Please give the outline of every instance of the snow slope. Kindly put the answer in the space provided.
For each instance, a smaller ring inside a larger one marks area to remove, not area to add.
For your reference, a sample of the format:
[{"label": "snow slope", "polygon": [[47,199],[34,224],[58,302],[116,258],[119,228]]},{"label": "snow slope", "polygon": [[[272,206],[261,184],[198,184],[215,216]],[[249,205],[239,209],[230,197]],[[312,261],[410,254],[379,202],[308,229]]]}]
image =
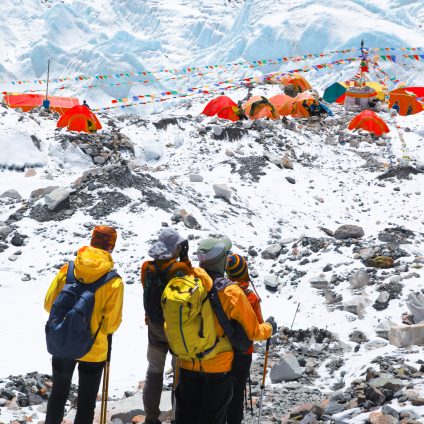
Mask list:
[{"label": "snow slope", "polygon": [[[46,1],[24,0],[18,9],[14,0],[6,0],[0,3],[0,17],[3,23],[0,33],[0,50],[4,53],[0,67],[0,79],[5,81],[46,78],[47,58],[52,60],[52,78],[162,69],[225,63],[244,59],[248,61],[357,47],[363,37],[369,47],[403,47],[424,45],[424,9],[421,1],[380,0],[376,1],[352,0],[345,1],[342,8],[337,0],[320,1],[314,0],[284,0],[236,1],[210,0],[199,2],[192,0],[176,0],[168,3],[158,0],[143,2],[132,0],[86,2],[81,0]],[[87,83],[71,81],[51,86],[53,92],[87,97],[94,106],[110,106],[110,97],[122,97],[176,88],[180,89],[249,74],[251,70],[227,72],[220,70],[198,78],[143,84],[108,87],[104,86],[94,90],[86,88]],[[398,67],[389,70],[403,79],[410,79],[413,74],[415,84],[424,81],[421,64],[409,61],[408,65],[415,65],[420,70],[411,69],[403,71]],[[24,89],[40,90],[40,85],[25,84]],[[16,86],[0,84],[1,90],[16,90]],[[264,72],[277,71],[278,67],[265,67],[259,70]],[[137,108],[138,113],[143,113],[150,108]],[[350,69],[343,77],[352,76],[354,72]],[[311,77],[319,82],[320,74]],[[284,69],[294,69],[292,64]],[[334,79],[342,77],[334,73]],[[56,90],[63,85],[65,90]]]}]

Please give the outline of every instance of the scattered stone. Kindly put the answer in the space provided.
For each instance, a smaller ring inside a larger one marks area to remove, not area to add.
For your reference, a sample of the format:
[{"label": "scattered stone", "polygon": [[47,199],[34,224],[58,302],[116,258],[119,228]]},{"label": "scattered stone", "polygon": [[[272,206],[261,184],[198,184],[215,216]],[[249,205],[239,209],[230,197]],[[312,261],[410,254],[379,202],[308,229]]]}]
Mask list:
[{"label": "scattered stone", "polygon": [[273,292],[277,291],[278,287],[280,283],[280,279],[279,279],[278,275],[274,274],[268,274],[264,279],[264,284],[266,288],[267,289]]},{"label": "scattered stone", "polygon": [[424,323],[420,323],[418,324],[407,325],[401,326],[394,326],[390,328],[389,335],[389,342],[393,345],[400,347],[404,347],[414,345],[424,345]]},{"label": "scattered stone", "polygon": [[320,290],[325,289],[327,289],[329,285],[329,282],[324,274],[320,274],[320,275],[312,277],[309,281],[309,282],[313,288]]},{"label": "scattered stone", "polygon": [[358,270],[353,272],[349,277],[349,282],[352,289],[360,289],[367,286],[371,280],[371,276],[364,270],[366,269],[360,269]]},{"label": "scattered stone", "polygon": [[293,170],[293,162],[286,156],[284,156],[281,161],[282,166],[286,169],[290,169]]},{"label": "scattered stone", "polygon": [[24,243],[24,241],[22,237],[19,233],[15,233],[12,238],[11,240],[11,244],[14,246],[19,247],[23,245]]},{"label": "scattered stone", "polygon": [[319,229],[329,236],[332,237],[334,237],[334,232],[331,230],[321,226],[319,226],[318,229]]},{"label": "scattered stone", "polygon": [[221,198],[228,200],[231,198],[232,194],[232,190],[225,184],[214,184],[213,187],[214,192],[216,197]]},{"label": "scattered stone", "polygon": [[13,232],[13,228],[9,226],[5,225],[0,225],[0,239],[5,239],[9,234]]},{"label": "scattered stone", "polygon": [[30,197],[32,199],[37,199],[42,197],[46,195],[46,194],[50,194],[53,191],[59,187],[57,186],[48,186],[48,187],[37,189],[31,192]]},{"label": "scattered stone", "polygon": [[203,182],[204,178],[201,175],[197,174],[190,174],[189,177],[190,182]]},{"label": "scattered stone", "polygon": [[375,412],[371,412],[369,416],[368,421],[370,424],[398,424],[398,420],[394,417],[390,415],[384,414],[380,412],[374,411]]},{"label": "scattered stone", "polygon": [[264,250],[262,251],[261,256],[264,259],[275,259],[280,255],[282,248],[280,244],[274,244],[269,246]]},{"label": "scattered stone", "polygon": [[55,211],[59,210],[65,206],[70,195],[70,191],[69,190],[62,187],[59,187],[51,192],[51,193],[45,195],[44,198],[45,203],[50,211]]},{"label": "scattered stone", "polygon": [[283,354],[283,355],[280,359],[280,361],[271,368],[270,377],[272,383],[280,383],[284,381],[290,381],[295,380],[301,377],[305,373],[305,368],[300,367],[299,363],[295,356],[291,353]]},{"label": "scattered stone", "polygon": [[364,237],[364,233],[363,228],[355,225],[342,225],[336,230],[333,237],[339,240],[343,240],[353,238],[357,239],[358,238]]},{"label": "scattered stone", "polygon": [[384,339],[389,340],[389,334],[390,328],[397,325],[397,324],[390,320],[384,320],[377,325],[376,330],[376,335]]},{"label": "scattered stone", "polygon": [[201,226],[197,220],[193,215],[189,214],[185,214],[182,218],[184,224],[187,228],[194,229],[200,229],[201,227]]},{"label": "scattered stone", "polygon": [[35,169],[33,168],[29,168],[25,173],[25,177],[32,177],[36,175],[37,173]]},{"label": "scattered stone", "polygon": [[394,261],[392,257],[384,256],[377,256],[366,261],[366,266],[370,267],[387,269],[388,268],[392,268],[394,264]]},{"label": "scattered stone", "polygon": [[17,190],[11,189],[13,190],[8,190],[4,192],[0,195],[0,198],[7,198],[17,200],[21,200],[22,198],[22,197],[18,192]]},{"label": "scattered stone", "polygon": [[295,184],[296,182],[294,178],[287,176],[284,178],[291,184]]}]

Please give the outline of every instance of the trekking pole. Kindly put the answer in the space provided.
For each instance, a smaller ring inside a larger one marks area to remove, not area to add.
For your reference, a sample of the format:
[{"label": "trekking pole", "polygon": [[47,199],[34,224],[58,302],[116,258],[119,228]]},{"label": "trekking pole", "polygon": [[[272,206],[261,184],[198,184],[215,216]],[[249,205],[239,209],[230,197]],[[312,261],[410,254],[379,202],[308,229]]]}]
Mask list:
[{"label": "trekking pole", "polygon": [[245,386],[244,391],[244,395],[245,399],[244,400],[246,413],[248,410],[248,398],[247,387]]},{"label": "trekking pole", "polygon": [[262,383],[260,387],[261,390],[260,397],[259,411],[258,424],[260,424],[262,415],[263,401],[263,395],[265,387],[265,383],[267,367],[267,366],[270,344],[271,339],[269,338],[266,343],[266,349],[264,363],[264,367],[263,374]]},{"label": "trekking pole", "polygon": [[251,415],[253,418],[254,413],[253,409],[253,405],[252,390],[252,383],[250,375],[249,374],[248,384],[249,382],[249,386],[250,402],[250,407]]},{"label": "trekking pole", "polygon": [[291,332],[294,323],[295,321],[296,316],[299,310],[300,305],[300,301],[297,306],[293,320],[291,325],[290,330]]},{"label": "trekking pole", "polygon": [[102,398],[100,418],[100,424],[106,424],[107,403],[108,399],[109,378],[110,372],[111,348],[112,350],[112,334],[108,334],[107,338],[108,342],[108,347],[107,358],[104,367],[103,381],[102,392]]},{"label": "trekking pole", "polygon": [[175,363],[174,377],[172,393],[172,415],[171,424],[174,424],[176,421],[176,390],[178,385],[179,375],[179,360],[177,357]]}]

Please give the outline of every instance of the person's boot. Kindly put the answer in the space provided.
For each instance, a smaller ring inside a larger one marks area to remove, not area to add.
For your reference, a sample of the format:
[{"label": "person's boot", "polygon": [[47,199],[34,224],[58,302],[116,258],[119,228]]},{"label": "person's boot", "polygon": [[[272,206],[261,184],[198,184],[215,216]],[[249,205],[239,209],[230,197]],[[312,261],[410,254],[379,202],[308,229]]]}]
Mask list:
[{"label": "person's boot", "polygon": [[145,385],[143,391],[143,397],[144,409],[146,416],[145,424],[161,424],[161,421],[159,420],[160,412],[159,406],[163,387],[163,373],[147,373],[146,378]]}]

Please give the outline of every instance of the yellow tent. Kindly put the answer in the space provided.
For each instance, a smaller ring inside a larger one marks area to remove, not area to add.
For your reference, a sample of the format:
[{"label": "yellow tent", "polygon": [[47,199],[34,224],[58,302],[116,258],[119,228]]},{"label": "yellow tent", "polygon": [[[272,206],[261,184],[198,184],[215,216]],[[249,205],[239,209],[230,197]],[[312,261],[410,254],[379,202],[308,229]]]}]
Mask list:
[{"label": "yellow tent", "polygon": [[376,97],[380,100],[384,102],[385,100],[385,93],[386,91],[380,83],[372,81],[368,81],[370,82],[366,82],[365,85],[375,90],[377,94]]}]

